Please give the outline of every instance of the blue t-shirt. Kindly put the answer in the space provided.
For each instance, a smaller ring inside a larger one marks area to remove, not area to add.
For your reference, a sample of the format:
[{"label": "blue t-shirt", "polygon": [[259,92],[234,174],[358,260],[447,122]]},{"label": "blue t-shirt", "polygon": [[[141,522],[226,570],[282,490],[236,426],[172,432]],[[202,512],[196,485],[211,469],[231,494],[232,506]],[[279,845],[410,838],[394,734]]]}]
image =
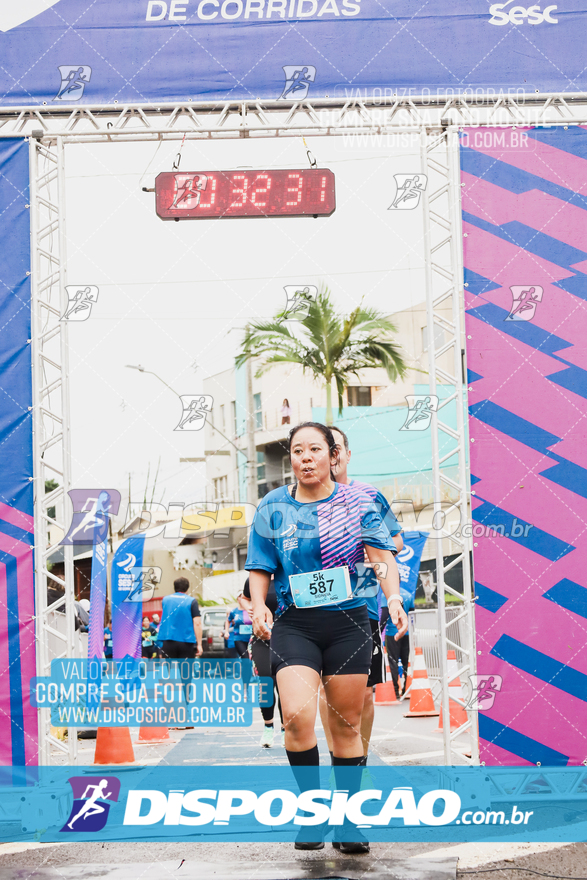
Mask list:
[{"label": "blue t-shirt", "polygon": [[[287,487],[281,487],[270,492],[260,501],[252,524],[245,570],[262,570],[274,574],[275,587],[280,607],[294,605],[289,580],[292,575],[348,565],[352,590],[356,590],[358,577],[356,565],[364,560],[364,543],[386,550],[396,550],[390,535],[369,495],[351,485],[335,483],[334,490],[328,498],[317,502],[302,503],[291,497]],[[342,603],[322,606],[326,609],[354,608],[365,604],[364,597],[354,597]]]},{"label": "blue t-shirt", "polygon": [[[376,508],[380,513],[388,532],[392,537],[399,534],[402,530],[385,496],[373,486],[353,479],[348,484],[364,492],[374,501]],[[367,592],[366,601],[369,618],[379,621],[378,593],[381,589],[377,577],[368,569],[362,581],[362,588]],[[396,555],[396,548],[394,543],[391,551]]]},{"label": "blue t-shirt", "polygon": [[227,619],[228,639],[225,639],[225,648],[231,649],[235,647],[235,639],[234,628],[229,615]]},{"label": "blue t-shirt", "polygon": [[110,627],[105,627],[104,630],[105,639],[104,644],[104,654],[105,658],[112,658],[113,647],[112,632]]},{"label": "blue t-shirt", "polygon": [[229,630],[233,636],[233,641],[249,641],[252,635],[252,625],[250,617],[240,608],[236,608],[231,611],[228,616]]},{"label": "blue t-shirt", "polygon": [[158,643],[169,640],[191,643],[197,643],[193,625],[193,618],[201,616],[197,600],[185,593],[177,592],[163,597],[162,606],[162,614],[157,639]]}]

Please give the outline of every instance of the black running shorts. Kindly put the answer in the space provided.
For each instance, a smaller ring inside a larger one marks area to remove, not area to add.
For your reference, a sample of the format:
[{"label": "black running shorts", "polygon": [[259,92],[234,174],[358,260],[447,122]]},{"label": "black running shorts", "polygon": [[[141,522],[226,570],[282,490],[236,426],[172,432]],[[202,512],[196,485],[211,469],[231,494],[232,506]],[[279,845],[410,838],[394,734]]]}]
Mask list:
[{"label": "black running shorts", "polygon": [[383,655],[379,622],[370,618],[373,644],[372,651],[371,666],[367,683],[367,687],[373,687],[377,684],[383,682],[384,678],[383,671]]},{"label": "black running shorts", "polygon": [[300,609],[290,605],[283,614],[275,620],[271,637],[271,651],[272,671],[274,675],[282,668],[290,666],[306,666],[314,669],[322,676],[360,674],[368,675],[371,664],[372,648],[372,635],[366,605],[346,610],[336,609],[310,608]]}]

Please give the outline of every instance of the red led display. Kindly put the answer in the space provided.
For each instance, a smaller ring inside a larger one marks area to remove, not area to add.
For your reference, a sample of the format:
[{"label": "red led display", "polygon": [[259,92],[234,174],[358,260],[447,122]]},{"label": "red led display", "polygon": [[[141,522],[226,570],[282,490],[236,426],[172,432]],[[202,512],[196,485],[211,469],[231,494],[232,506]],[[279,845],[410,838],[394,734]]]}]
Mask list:
[{"label": "red led display", "polygon": [[335,195],[334,174],[330,170],[304,169],[300,170],[243,171],[165,172],[158,175],[155,182],[156,212],[161,219],[303,216],[330,215],[335,209]]}]

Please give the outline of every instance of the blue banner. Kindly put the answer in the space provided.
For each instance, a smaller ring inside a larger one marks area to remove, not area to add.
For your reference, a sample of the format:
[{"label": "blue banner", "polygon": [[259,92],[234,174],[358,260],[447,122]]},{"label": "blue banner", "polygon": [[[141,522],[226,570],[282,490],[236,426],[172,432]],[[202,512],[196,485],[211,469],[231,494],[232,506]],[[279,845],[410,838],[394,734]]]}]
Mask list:
[{"label": "blue banner", "polygon": [[417,587],[418,579],[422,554],[428,536],[428,532],[413,531],[403,532],[404,547],[400,553],[396,556],[396,560],[400,576],[400,585],[409,593],[414,597]]},{"label": "blue banner", "polygon": [[106,532],[103,541],[94,543],[92,557],[89,622],[88,641],[88,658],[102,658],[104,651],[104,627],[107,586],[107,527],[109,518],[110,496],[107,491],[102,491],[99,496],[95,514],[96,518],[105,520]]},{"label": "blue banner", "polygon": [[368,770],[344,767],[296,768],[296,777],[289,766],[246,766],[182,766],[104,768],[98,773],[96,767],[44,767],[27,769],[26,792],[11,783],[11,768],[0,768],[0,798],[12,821],[0,827],[0,840],[53,842],[112,841],[238,841],[349,840],[434,842],[587,841],[587,772],[584,768],[394,767],[370,766]]},{"label": "blue banner", "polygon": [[136,535],[125,540],[115,552],[111,567],[112,617],[113,658],[127,657],[140,658],[142,651],[143,584],[146,572],[143,566],[143,556],[145,539],[145,535]]},{"label": "blue banner", "polygon": [[587,0],[565,0],[564,4],[545,2],[524,6],[473,0],[442,0],[417,6],[407,0],[208,0],[98,0],[81,8],[78,0],[21,0],[0,4],[0,104],[70,106],[82,104],[237,99],[303,100],[307,98],[382,96],[444,92],[478,94],[488,89],[498,93],[571,92],[587,91],[587,71],[584,61],[584,34],[587,24]]}]

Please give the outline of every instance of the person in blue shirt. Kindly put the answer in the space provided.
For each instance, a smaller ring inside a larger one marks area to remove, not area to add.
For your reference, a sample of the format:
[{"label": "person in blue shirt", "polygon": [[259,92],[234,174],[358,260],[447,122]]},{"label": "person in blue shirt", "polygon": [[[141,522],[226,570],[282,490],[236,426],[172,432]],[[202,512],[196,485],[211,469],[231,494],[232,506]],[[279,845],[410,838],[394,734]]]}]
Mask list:
[{"label": "person in blue shirt", "polygon": [[[388,609],[383,606],[381,614],[381,630],[385,635],[385,643],[387,651],[391,675],[397,699],[404,695],[406,690],[406,681],[410,649],[409,634],[398,635],[397,627],[389,618]],[[401,594],[404,599],[404,607],[406,611],[414,610],[414,596],[402,587],[400,587]],[[399,688],[399,663],[400,659],[403,667],[403,684],[401,694]]]},{"label": "person in blue shirt", "polygon": [[104,629],[104,657],[107,659],[111,659],[113,655],[113,644],[112,633],[111,628],[109,623]]},{"label": "person in blue shirt", "polygon": [[200,609],[197,600],[187,595],[190,585],[186,577],[179,577],[174,582],[174,594],[165,596],[162,601],[162,616],[156,641],[161,645],[163,658],[193,658],[202,654],[202,626]]},{"label": "person in blue shirt", "polygon": [[[237,595],[237,607],[228,613],[227,621],[228,635],[232,634],[234,647],[239,658],[248,657],[248,648],[249,642],[252,636],[252,622],[243,602],[243,590]],[[226,637],[226,628],[225,630],[225,639]]]},{"label": "person in blue shirt", "polygon": [[[367,756],[374,720],[373,688],[384,680],[383,656],[379,616],[378,594],[380,591],[378,579],[372,569],[366,568],[363,572],[361,591],[365,598],[372,634],[373,645],[371,665],[368,676],[361,721],[361,734],[365,756]],[[335,439],[338,456],[338,463],[334,471],[336,481],[356,488],[366,493],[373,501],[384,522],[394,542],[394,553],[402,551],[403,545],[402,530],[385,497],[381,492],[371,485],[352,479],[348,476],[348,467],[351,457],[351,452],[347,435],[339,428],[333,426],[331,430]],[[332,740],[328,723],[327,707],[324,692],[322,688],[320,703],[320,714],[329,750],[332,754]]]},{"label": "person in blue shirt", "polygon": [[[354,595],[358,582],[357,563],[363,563],[365,550],[371,563],[382,563],[387,567],[380,583],[389,604],[390,613],[400,632],[407,630],[407,619],[400,600],[398,571],[392,552],[395,546],[371,498],[363,491],[335,481],[333,471],[339,461],[335,440],[329,427],[308,421],[292,429],[288,440],[290,460],[296,484],[271,491],[260,501],[252,524],[245,568],[249,571],[254,635],[271,641],[272,668],[276,675],[285,725],[285,749],[292,769],[319,766],[315,724],[320,683],[324,682],[333,747],[333,765],[343,767],[359,767],[365,763],[360,727],[366,684],[371,663],[372,645],[371,628],[364,597]],[[275,621],[265,602],[272,573],[278,600],[278,614]],[[367,842],[341,844],[341,852],[368,852]],[[322,848],[322,841],[296,844],[296,848]]]},{"label": "person in blue shirt", "polygon": [[223,633],[225,647],[224,652],[224,656],[230,658],[234,658],[238,657],[235,645],[235,637],[234,626],[229,621],[230,612],[227,611]]}]

